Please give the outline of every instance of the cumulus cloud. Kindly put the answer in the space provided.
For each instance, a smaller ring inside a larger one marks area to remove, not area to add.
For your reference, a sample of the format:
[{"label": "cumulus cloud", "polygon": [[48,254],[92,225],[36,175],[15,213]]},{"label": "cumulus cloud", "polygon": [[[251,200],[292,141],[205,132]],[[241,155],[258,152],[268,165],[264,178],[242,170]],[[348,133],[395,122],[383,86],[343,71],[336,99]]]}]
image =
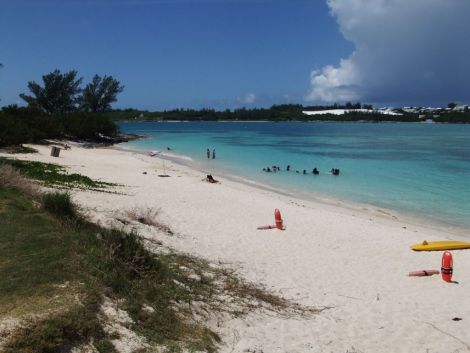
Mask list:
[{"label": "cumulus cloud", "polygon": [[354,44],[354,52],[347,58],[341,59],[338,66],[329,65],[311,73],[311,89],[306,98],[311,101],[328,102],[355,100],[371,102],[397,102],[421,104],[442,103],[451,100],[470,101],[470,38],[468,34],[470,30],[470,0],[327,0],[332,15],[336,17],[341,32],[346,39]]}]

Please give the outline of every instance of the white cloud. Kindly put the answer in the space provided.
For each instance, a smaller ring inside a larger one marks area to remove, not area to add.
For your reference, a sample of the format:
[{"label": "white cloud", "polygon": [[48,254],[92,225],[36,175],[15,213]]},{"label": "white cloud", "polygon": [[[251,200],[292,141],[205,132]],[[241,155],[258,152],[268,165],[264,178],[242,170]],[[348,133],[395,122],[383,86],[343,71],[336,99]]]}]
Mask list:
[{"label": "white cloud", "polygon": [[328,102],[352,100],[359,100],[371,102],[412,102],[421,103],[444,102],[450,100],[470,100],[470,38],[468,34],[470,30],[470,1],[459,0],[327,0],[332,15],[336,17],[341,32],[345,38],[354,44],[355,50],[348,58],[342,59],[337,67],[329,65],[311,73],[311,88],[306,100]]},{"label": "white cloud", "polygon": [[253,93],[249,93],[242,97],[237,99],[239,102],[247,104],[251,104],[255,102],[256,98],[256,95]]},{"label": "white cloud", "polygon": [[340,66],[336,68],[330,65],[326,66],[320,71],[313,71],[311,74],[311,91],[308,96],[308,99],[314,101],[324,101],[328,102],[337,101],[350,101],[359,99],[358,84],[360,79],[357,74],[356,68],[352,61],[341,59]]}]

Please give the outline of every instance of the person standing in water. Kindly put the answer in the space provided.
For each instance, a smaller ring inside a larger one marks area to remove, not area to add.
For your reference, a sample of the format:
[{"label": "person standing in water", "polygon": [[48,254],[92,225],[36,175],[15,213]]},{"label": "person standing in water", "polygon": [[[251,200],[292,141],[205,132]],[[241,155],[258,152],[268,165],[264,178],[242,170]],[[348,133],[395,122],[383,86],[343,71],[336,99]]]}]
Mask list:
[{"label": "person standing in water", "polygon": [[208,160],[210,157],[210,152],[209,148],[207,148],[206,153]]},{"label": "person standing in water", "polygon": [[212,152],[212,159],[215,159],[215,149],[213,149]]}]

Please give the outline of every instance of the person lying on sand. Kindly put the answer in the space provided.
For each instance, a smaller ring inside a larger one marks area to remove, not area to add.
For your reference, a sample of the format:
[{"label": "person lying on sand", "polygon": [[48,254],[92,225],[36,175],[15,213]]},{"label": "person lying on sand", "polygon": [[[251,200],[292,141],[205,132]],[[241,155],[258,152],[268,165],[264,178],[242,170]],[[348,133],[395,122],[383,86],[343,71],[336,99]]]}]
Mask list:
[{"label": "person lying on sand", "polygon": [[218,183],[219,181],[214,179],[212,176],[213,175],[207,175],[206,179],[205,180],[210,183]]}]

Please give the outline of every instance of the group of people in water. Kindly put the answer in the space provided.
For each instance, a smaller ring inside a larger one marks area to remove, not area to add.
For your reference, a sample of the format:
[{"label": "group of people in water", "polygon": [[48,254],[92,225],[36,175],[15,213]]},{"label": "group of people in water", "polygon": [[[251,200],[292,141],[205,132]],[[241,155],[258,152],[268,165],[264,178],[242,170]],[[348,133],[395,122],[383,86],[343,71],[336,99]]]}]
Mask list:
[{"label": "group of people in water", "polygon": [[[265,172],[273,172],[275,173],[281,171],[281,168],[278,166],[273,165],[275,166],[263,168],[262,170]],[[340,174],[340,169],[334,168],[333,167],[330,171],[331,174],[336,176]],[[311,173],[314,175],[318,175],[320,174],[319,170],[315,167],[316,168],[313,168]],[[287,165],[286,170],[286,171],[290,171],[291,170],[290,165]],[[306,169],[304,169],[302,173],[303,174],[305,175],[308,174]],[[300,171],[296,169],[296,173],[300,173]]]},{"label": "group of people in water", "polygon": [[[206,155],[209,160],[211,157],[211,152],[209,148],[207,148],[206,151]],[[215,159],[216,154],[215,153],[215,149],[212,149],[212,159]]]}]

